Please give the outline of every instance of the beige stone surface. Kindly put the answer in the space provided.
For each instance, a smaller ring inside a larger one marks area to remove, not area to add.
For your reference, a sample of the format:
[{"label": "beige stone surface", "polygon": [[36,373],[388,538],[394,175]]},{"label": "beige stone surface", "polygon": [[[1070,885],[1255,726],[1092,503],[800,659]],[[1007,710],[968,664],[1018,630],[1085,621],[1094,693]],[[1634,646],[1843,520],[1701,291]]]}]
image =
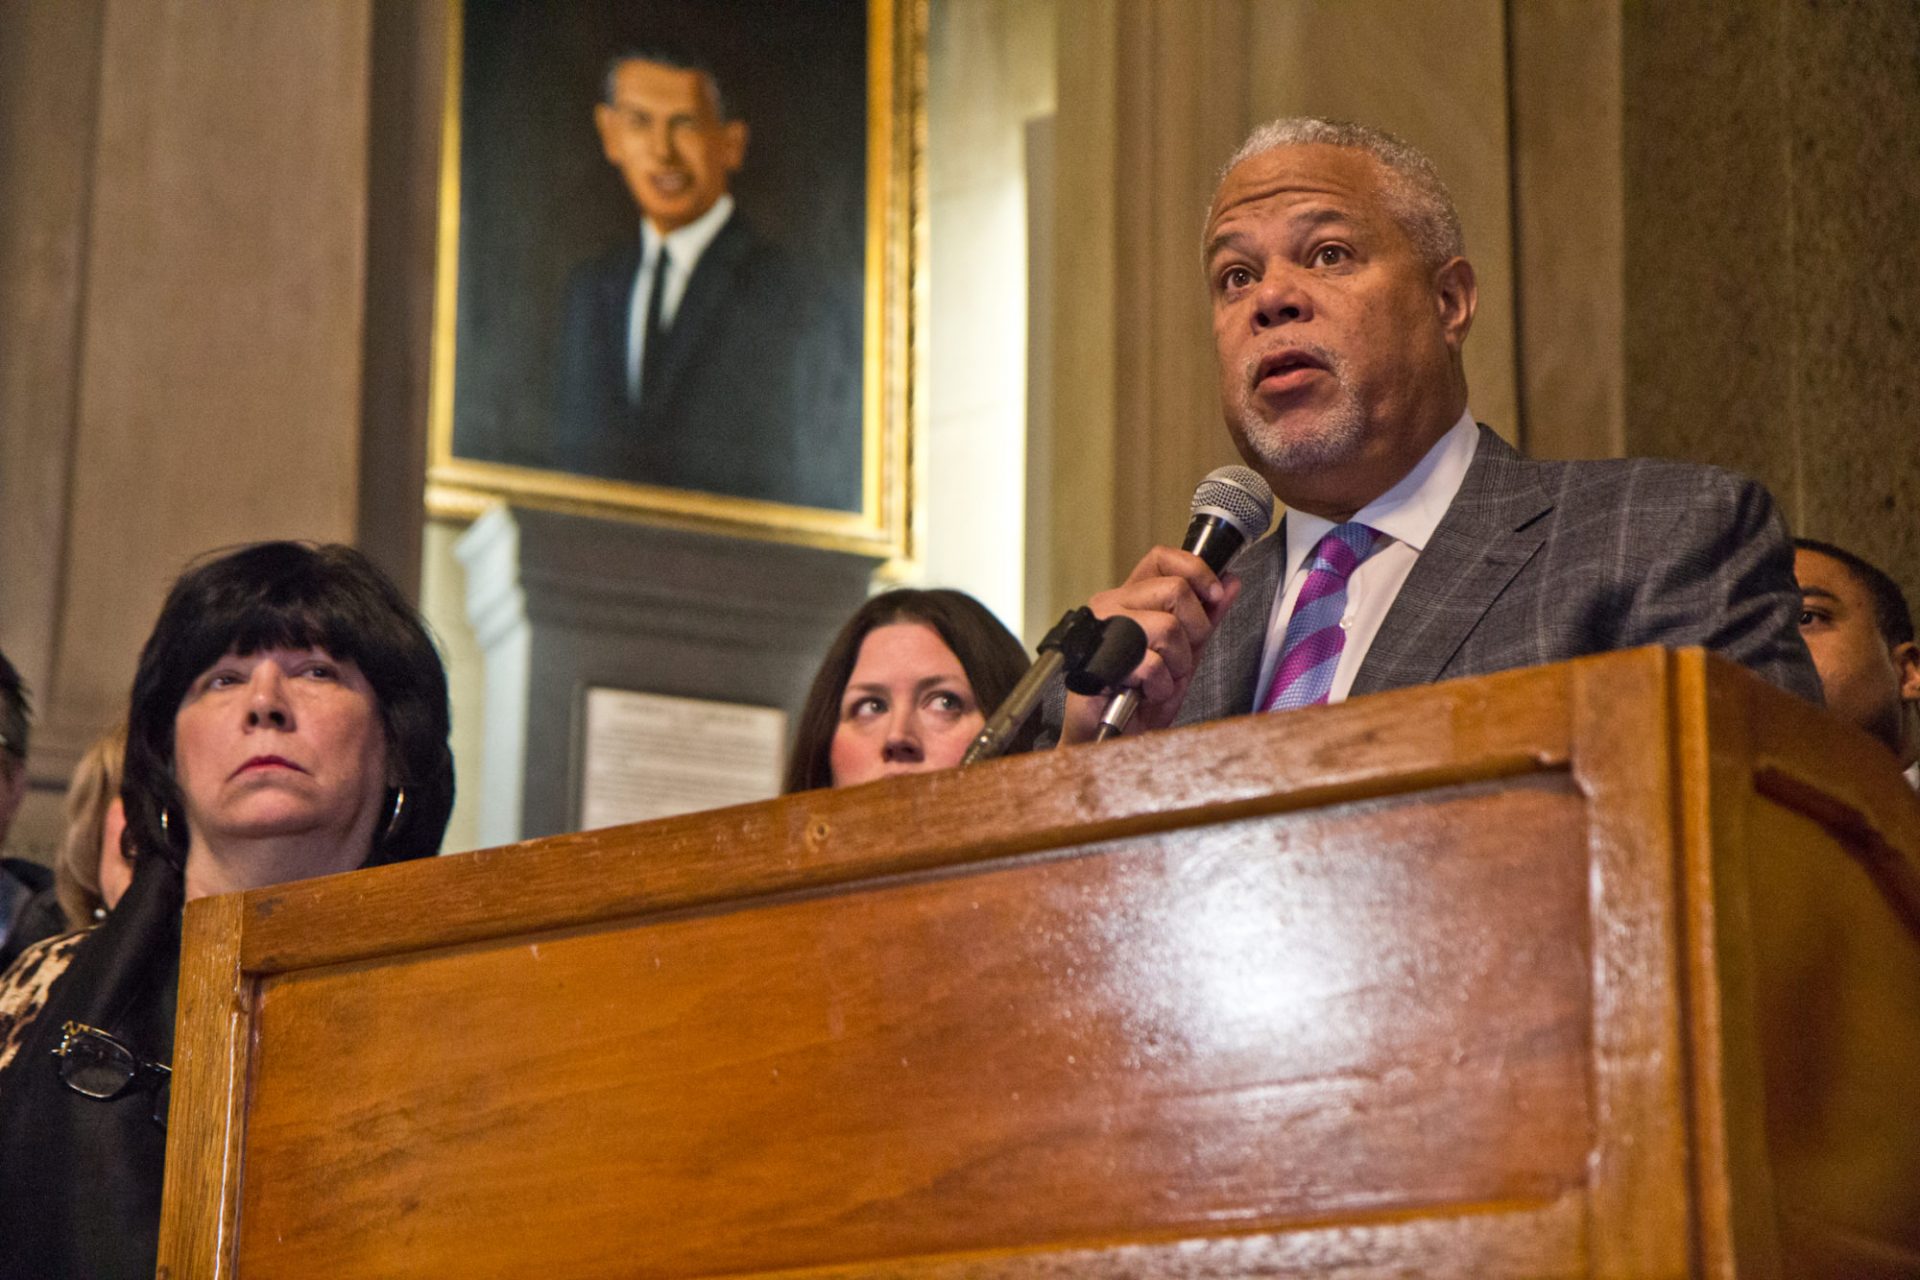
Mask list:
[{"label": "beige stone surface", "polygon": [[37,695],[32,830],[46,826],[77,751],[121,712],[135,658],[166,587],[189,558],[219,546],[276,535],[351,541],[356,534],[367,181],[369,5],[358,2],[208,6],[184,0],[101,0],[100,4],[12,5],[0,12],[0,191],[0,275],[0,413],[4,413],[5,645],[21,653]]},{"label": "beige stone surface", "polygon": [[1623,35],[1625,118],[1626,451],[1718,462],[1766,479],[1778,492],[1791,493],[1800,340],[1791,289],[1791,203],[1780,196],[1791,180],[1781,114],[1782,4],[1638,6],[1629,11]]},{"label": "beige stone surface", "polygon": [[1624,176],[1622,151],[1621,10],[1616,0],[1542,0],[1509,7],[1512,103],[1516,381],[1524,450],[1539,458],[1611,458],[1625,453],[1624,318]]},{"label": "beige stone surface", "polygon": [[1767,482],[1794,531],[1837,541],[1884,565],[1920,600],[1920,257],[1910,249],[1920,229],[1920,10],[1910,5],[1811,5],[1775,0],[1738,5],[1616,5],[1604,0],[1546,0],[1514,9],[1515,158],[1523,388],[1530,450],[1545,456],[1659,455],[1731,466]]},{"label": "beige stone surface", "polygon": [[1796,476],[1790,503],[1799,529],[1851,547],[1891,571],[1920,608],[1920,251],[1920,29],[1920,6],[1786,6],[1784,114],[1792,125],[1787,154],[1793,251],[1786,293],[1794,328]]},{"label": "beige stone surface", "polygon": [[[355,528],[365,211],[367,5],[247,5],[231,11],[180,0],[111,0],[101,60],[99,129],[94,156],[70,502],[75,517],[65,547],[62,600],[47,712],[54,723],[86,723],[82,742],[118,712],[130,666],[168,584],[189,557],[234,542],[279,536],[351,541]],[[272,58],[275,49],[300,50],[299,57]]]},{"label": "beige stone surface", "polygon": [[1774,491],[1795,531],[1838,541],[1888,568],[1914,598],[1920,598],[1920,283],[1920,261],[1910,248],[1920,233],[1920,76],[1920,10],[1904,5],[1810,6],[1784,2],[1735,6],[1632,6],[1625,12],[1624,49],[1627,256],[1623,290],[1626,324],[1627,450],[1723,464],[1759,477]]},{"label": "beige stone surface", "polygon": [[0,5],[0,451],[0,647],[20,671],[43,722],[30,763],[31,790],[7,841],[8,854],[50,859],[61,829],[60,804],[70,759],[64,759],[44,725],[62,596],[58,565],[71,521],[69,492],[76,379],[75,356],[80,326],[103,4],[79,0],[67,5]]}]

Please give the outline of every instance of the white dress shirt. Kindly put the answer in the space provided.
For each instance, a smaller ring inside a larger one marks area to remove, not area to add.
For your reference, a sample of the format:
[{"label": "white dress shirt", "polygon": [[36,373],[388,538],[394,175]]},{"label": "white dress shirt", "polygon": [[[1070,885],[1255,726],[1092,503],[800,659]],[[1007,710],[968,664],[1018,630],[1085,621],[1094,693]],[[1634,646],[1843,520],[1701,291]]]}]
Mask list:
[{"label": "white dress shirt", "polygon": [[1903,772],[1909,784],[1916,792],[1920,792],[1920,764],[1916,764]]},{"label": "white dress shirt", "polygon": [[706,213],[663,237],[643,216],[641,223],[642,245],[641,259],[630,298],[627,344],[627,389],[629,402],[638,404],[645,351],[647,306],[664,241],[668,256],[668,271],[661,298],[661,327],[670,329],[699,260],[731,215],[735,206],[732,197],[724,193]]},{"label": "white dress shirt", "polygon": [[[1417,465],[1394,486],[1350,517],[1383,535],[1370,556],[1355,569],[1347,584],[1346,611],[1340,623],[1347,633],[1327,701],[1345,700],[1368,650],[1402,585],[1457,493],[1477,449],[1479,434],[1470,410],[1433,445]],[[1299,510],[1289,510],[1285,520],[1286,552],[1285,571],[1271,609],[1252,711],[1263,709],[1297,597],[1303,587],[1311,551],[1336,524]]]}]

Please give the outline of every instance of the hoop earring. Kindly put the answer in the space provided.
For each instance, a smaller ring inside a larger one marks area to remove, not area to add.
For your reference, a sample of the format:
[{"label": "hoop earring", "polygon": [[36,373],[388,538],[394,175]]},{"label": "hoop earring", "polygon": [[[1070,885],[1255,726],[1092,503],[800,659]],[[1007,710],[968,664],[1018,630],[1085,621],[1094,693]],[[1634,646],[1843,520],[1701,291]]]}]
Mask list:
[{"label": "hoop earring", "polygon": [[392,807],[381,829],[378,839],[382,841],[392,836],[397,829],[404,809],[406,794],[403,786],[396,788]]}]

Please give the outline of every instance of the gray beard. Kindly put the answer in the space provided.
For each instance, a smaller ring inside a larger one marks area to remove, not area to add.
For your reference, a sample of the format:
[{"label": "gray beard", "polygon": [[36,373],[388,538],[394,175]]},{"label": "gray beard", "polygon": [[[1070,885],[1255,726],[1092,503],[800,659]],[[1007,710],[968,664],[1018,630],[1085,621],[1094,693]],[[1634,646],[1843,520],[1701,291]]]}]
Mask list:
[{"label": "gray beard", "polygon": [[1306,430],[1285,431],[1263,417],[1255,395],[1253,375],[1258,362],[1251,360],[1240,382],[1241,392],[1232,412],[1242,441],[1253,456],[1250,464],[1271,475],[1287,475],[1343,464],[1357,457],[1366,439],[1366,418],[1348,387],[1339,358],[1319,347],[1301,346],[1326,364],[1340,388],[1340,399]]}]

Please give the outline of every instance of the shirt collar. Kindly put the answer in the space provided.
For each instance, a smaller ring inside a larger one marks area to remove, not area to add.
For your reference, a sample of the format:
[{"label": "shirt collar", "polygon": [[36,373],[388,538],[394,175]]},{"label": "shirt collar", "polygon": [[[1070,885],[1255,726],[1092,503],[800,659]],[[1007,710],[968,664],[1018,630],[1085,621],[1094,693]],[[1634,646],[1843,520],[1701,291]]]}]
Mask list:
[{"label": "shirt collar", "polygon": [[[1402,479],[1349,518],[1368,526],[1421,552],[1452,502],[1477,451],[1479,432],[1471,410],[1467,410]],[[1286,521],[1288,567],[1301,564],[1313,548],[1336,524],[1305,512],[1289,510]]]},{"label": "shirt collar", "polygon": [[[734,210],[734,201],[730,194],[722,194],[710,208],[698,218],[666,235],[665,240],[675,272],[690,270],[718,234]],[[654,260],[662,237],[655,227],[642,216],[642,265]]]}]

